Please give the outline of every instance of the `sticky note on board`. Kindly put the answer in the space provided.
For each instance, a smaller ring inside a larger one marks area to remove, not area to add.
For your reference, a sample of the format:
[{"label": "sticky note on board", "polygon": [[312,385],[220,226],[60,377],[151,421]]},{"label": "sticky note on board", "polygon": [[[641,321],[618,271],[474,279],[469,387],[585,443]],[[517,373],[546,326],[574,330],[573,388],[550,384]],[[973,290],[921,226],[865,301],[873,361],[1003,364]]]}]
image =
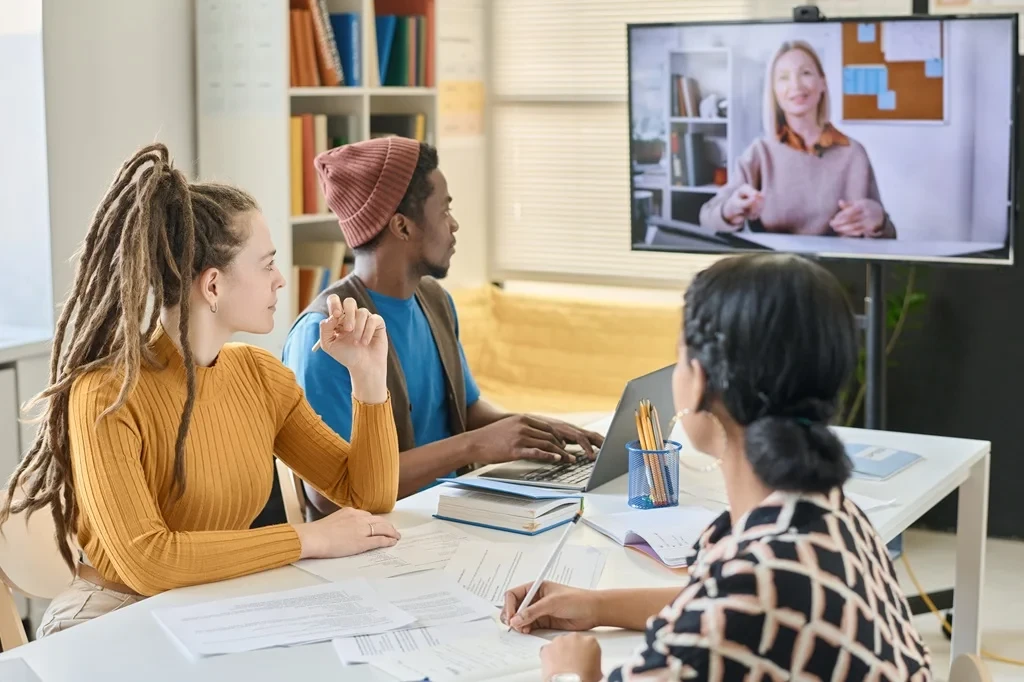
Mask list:
[{"label": "sticky note on board", "polygon": [[943,77],[943,59],[930,59],[925,61],[925,76],[928,78],[939,78]]},{"label": "sticky note on board", "polygon": [[857,69],[854,67],[845,67],[843,75],[843,90],[844,94],[851,95],[858,94],[856,91],[856,75]]},{"label": "sticky note on board", "polygon": [[878,94],[877,99],[878,100],[877,105],[879,110],[884,111],[892,111],[896,109],[896,91],[888,90]]},{"label": "sticky note on board", "polygon": [[875,68],[864,69],[866,70],[867,90],[866,94],[877,95],[884,91],[880,89],[879,69]]},{"label": "sticky note on board", "polygon": [[888,85],[888,68],[883,66],[877,69],[879,76],[878,90],[876,94],[885,92],[889,90]]},{"label": "sticky note on board", "polygon": [[876,26],[874,23],[862,23],[858,25],[858,30],[857,34],[859,43],[875,43],[877,39]]}]

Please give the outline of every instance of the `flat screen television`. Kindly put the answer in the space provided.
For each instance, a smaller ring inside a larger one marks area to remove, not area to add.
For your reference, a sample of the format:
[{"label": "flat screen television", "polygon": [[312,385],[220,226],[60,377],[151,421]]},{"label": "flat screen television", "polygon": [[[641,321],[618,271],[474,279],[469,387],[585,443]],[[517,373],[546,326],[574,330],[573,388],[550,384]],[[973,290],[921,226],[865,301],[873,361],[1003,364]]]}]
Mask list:
[{"label": "flat screen television", "polygon": [[1012,264],[1017,209],[1018,20],[1016,15],[836,19],[817,22],[777,21],[628,25],[631,216],[631,243],[634,250],[719,253],[771,250],[839,258]]}]

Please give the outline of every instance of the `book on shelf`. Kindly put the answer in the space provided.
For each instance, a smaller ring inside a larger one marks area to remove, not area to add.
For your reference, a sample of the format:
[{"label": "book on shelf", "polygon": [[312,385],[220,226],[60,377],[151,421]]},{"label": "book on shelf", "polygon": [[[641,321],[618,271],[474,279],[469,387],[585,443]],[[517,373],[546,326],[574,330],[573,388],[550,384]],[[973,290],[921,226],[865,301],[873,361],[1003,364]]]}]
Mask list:
[{"label": "book on shelf", "polygon": [[440,479],[444,484],[439,491],[436,518],[444,520],[528,535],[536,535],[569,522],[580,508],[581,496],[577,493],[539,489],[535,487],[495,482],[501,485],[495,486],[486,480],[483,485],[466,484],[463,479]]},{"label": "book on shelf", "polygon": [[320,188],[314,164],[315,157],[322,152],[358,139],[355,116],[315,114],[294,114],[290,120],[290,156],[291,216],[311,214],[319,215],[327,212],[325,198]]},{"label": "book on shelf", "polygon": [[426,126],[426,113],[413,113],[411,114],[384,114],[372,115],[370,123],[371,138],[395,136],[406,137],[422,142],[432,142],[428,138]]},{"label": "book on shelf", "polygon": [[334,282],[340,279],[346,274],[350,264],[347,258],[348,250],[344,240],[317,240],[315,241],[294,241],[293,250],[292,290],[294,311],[296,315],[308,306],[316,296]]},{"label": "book on shelf", "polygon": [[674,97],[672,103],[673,116],[680,117],[690,117],[695,118],[700,116],[699,108],[700,100],[700,93],[697,81],[693,78],[680,75],[673,75]]},{"label": "book on shelf", "polygon": [[423,87],[435,87],[435,55],[436,15],[435,0],[375,0],[375,10],[376,14],[375,29],[380,82],[386,86]]},{"label": "book on shelf", "polygon": [[291,0],[290,5],[291,11],[300,11],[303,23],[309,22],[303,29],[303,34],[312,38],[312,45],[308,46],[303,42],[303,59],[309,61],[310,49],[312,47],[313,64],[319,81],[317,84],[325,86],[338,86],[344,83],[341,60],[335,35],[329,17],[326,0]]},{"label": "book on shelf", "polygon": [[329,21],[333,29],[343,71],[345,83],[351,86],[362,86],[362,33],[361,18],[358,13],[350,12],[343,13],[333,13],[329,15]]},{"label": "book on shelf", "polygon": [[361,71],[361,23],[359,13],[328,13],[327,0],[291,0],[289,17],[290,27],[290,83],[292,87],[343,86],[358,86],[362,84]]}]

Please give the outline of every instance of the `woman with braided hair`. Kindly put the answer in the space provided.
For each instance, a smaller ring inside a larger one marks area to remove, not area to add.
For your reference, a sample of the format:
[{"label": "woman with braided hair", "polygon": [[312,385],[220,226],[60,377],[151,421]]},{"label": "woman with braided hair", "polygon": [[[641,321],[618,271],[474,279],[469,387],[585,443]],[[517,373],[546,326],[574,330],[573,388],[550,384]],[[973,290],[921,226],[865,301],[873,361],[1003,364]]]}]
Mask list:
[{"label": "woman with braided hair", "polygon": [[[50,509],[61,554],[77,576],[69,589],[52,602],[38,632],[41,637],[168,589],[226,579],[281,566],[305,557],[326,558],[344,556],[394,544],[400,536],[391,524],[371,514],[389,512],[397,499],[399,449],[386,382],[387,339],[382,319],[335,297],[319,332],[322,350],[347,367],[353,378],[353,434],[349,444],[325,426],[306,401],[291,372],[273,355],[254,346],[227,342],[237,332],[264,334],[271,331],[278,292],[285,283],[275,263],[270,231],[253,198],[234,186],[190,182],[171,163],[167,148],[158,144],[141,149],[123,165],[97,210],[82,247],[73,288],[63,308],[54,339],[49,384],[36,400],[46,406],[36,441],[11,478],[0,516]],[[274,454],[343,509],[315,523],[249,529],[271,492]]]},{"label": "woman with braided hair", "polygon": [[[523,612],[516,614],[530,584],[509,591],[501,618],[520,632],[549,628],[579,631],[605,625],[646,631],[646,644],[627,664],[611,672],[608,680],[712,680],[811,679],[931,681],[931,656],[912,623],[911,614],[882,541],[863,512],[842,491],[852,469],[843,445],[829,427],[841,391],[856,367],[857,337],[852,310],[838,281],[823,267],[795,255],[760,254],[721,259],[694,279],[685,296],[685,323],[672,385],[677,416],[692,446],[716,458],[723,475],[730,508],[704,531],[693,547],[683,588],[586,591],[546,582]],[[541,651],[545,682],[595,682],[603,677],[600,646],[593,637],[575,634],[558,638]]]}]

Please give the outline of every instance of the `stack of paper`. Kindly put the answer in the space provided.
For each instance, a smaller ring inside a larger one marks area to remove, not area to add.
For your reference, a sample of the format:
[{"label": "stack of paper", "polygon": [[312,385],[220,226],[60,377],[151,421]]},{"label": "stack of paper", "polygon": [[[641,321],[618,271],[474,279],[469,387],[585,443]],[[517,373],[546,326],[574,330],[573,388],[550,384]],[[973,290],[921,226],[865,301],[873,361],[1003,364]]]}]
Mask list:
[{"label": "stack of paper", "polygon": [[539,650],[548,642],[544,639],[514,632],[494,632],[471,638],[463,638],[426,649],[371,658],[368,662],[399,680],[409,682],[427,680],[431,682],[483,682],[497,677],[540,670]]},{"label": "stack of paper", "polygon": [[685,506],[583,517],[585,523],[624,546],[638,550],[671,568],[679,568],[684,566],[693,546],[704,530],[719,516],[719,512],[696,506]]},{"label": "stack of paper", "polygon": [[448,576],[436,571],[384,580],[353,579],[348,581],[249,597],[234,598],[193,606],[157,610],[152,613],[191,657],[198,657],[249,651],[257,649],[317,642],[334,638],[382,633],[408,626],[427,627],[469,622],[492,617],[496,611],[490,603],[469,593]]}]

